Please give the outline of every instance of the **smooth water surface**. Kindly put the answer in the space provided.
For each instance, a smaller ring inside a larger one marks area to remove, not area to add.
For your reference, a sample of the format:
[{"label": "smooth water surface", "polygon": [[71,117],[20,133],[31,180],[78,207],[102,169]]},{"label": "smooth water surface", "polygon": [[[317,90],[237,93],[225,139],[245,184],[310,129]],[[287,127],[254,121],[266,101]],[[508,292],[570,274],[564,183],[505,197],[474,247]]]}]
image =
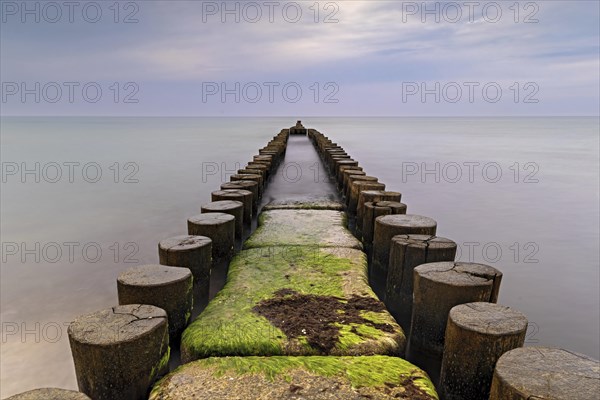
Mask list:
[{"label": "smooth water surface", "polygon": [[[158,262],[157,243],[165,237],[186,233],[186,221],[235,170],[244,166],[281,128],[291,126],[297,118],[27,118],[7,117],[1,121],[1,151],[3,179],[1,194],[2,261],[0,285],[2,332],[0,397],[43,386],[77,388],[66,329],[74,317],[116,304],[116,276],[130,265]],[[500,302],[524,312],[531,322],[526,345],[553,345],[599,358],[599,121],[595,118],[303,118],[304,125],[321,131],[346,149],[368,174],[376,176],[391,190],[401,191],[409,213],[427,215],[438,221],[438,235],[454,239],[460,246],[460,260],[485,262],[504,271]],[[274,198],[313,192],[324,186],[315,183],[327,179],[316,158],[304,163],[283,163],[280,167],[280,193],[267,192]],[[21,173],[24,168],[35,171],[39,162],[39,172]],[[307,140],[289,145],[310,146]],[[62,177],[57,177],[56,165],[61,166]]]}]

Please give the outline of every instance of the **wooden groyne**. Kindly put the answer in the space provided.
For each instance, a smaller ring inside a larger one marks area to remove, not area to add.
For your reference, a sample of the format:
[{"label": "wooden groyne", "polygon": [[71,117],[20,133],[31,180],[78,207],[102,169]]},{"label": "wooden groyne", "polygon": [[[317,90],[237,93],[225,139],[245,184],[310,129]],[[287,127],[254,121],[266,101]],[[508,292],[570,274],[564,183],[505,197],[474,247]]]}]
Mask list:
[{"label": "wooden groyne", "polygon": [[[306,129],[299,121],[293,128],[280,130],[230,181],[215,189],[199,215],[189,217],[187,234],[165,239],[158,244],[159,264],[131,267],[118,276],[119,304],[75,319],[68,330],[80,393],[55,389],[41,389],[17,395],[10,399],[82,398],[101,399],[393,399],[548,399],[589,400],[597,397],[600,381],[599,362],[562,349],[523,347],[528,319],[519,311],[497,304],[502,272],[484,264],[455,262],[456,242],[436,235],[441,228],[431,217],[407,214],[408,206],[402,202],[402,195],[369,174],[339,145],[314,129]],[[329,175],[339,197],[322,196],[276,199],[259,210],[263,193],[277,175],[281,163],[298,161],[286,151],[289,146],[310,139]],[[211,276],[222,263],[228,266],[226,284],[209,302]],[[183,365],[169,372],[169,357],[180,352]],[[434,370],[420,357],[437,359],[440,367]],[[252,221],[257,220],[257,229],[251,233]]]}]

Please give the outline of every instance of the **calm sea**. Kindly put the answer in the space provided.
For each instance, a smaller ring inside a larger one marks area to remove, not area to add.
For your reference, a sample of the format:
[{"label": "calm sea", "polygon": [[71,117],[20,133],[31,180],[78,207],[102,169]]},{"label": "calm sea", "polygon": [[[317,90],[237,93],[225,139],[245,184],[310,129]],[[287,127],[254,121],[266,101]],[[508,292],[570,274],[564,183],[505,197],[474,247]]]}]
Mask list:
[{"label": "calm sea", "polygon": [[[186,232],[186,218],[199,212],[200,207],[230,174],[249,160],[280,129],[294,124],[296,118],[29,118],[6,117],[1,119],[1,150],[2,172],[1,209],[2,262],[0,283],[2,333],[0,397],[38,387],[77,388],[67,335],[67,324],[78,315],[115,305],[117,297],[115,280],[120,271],[134,264],[157,262],[157,242],[163,238]],[[531,322],[526,345],[554,345],[599,358],[599,134],[599,118],[303,118],[304,125],[319,130],[344,147],[370,174],[378,177],[391,190],[400,191],[410,213],[426,215],[438,220],[438,234],[458,242],[460,260],[486,263],[504,271],[500,302],[524,312]],[[317,166],[282,165],[288,184],[324,179],[323,171]]]}]

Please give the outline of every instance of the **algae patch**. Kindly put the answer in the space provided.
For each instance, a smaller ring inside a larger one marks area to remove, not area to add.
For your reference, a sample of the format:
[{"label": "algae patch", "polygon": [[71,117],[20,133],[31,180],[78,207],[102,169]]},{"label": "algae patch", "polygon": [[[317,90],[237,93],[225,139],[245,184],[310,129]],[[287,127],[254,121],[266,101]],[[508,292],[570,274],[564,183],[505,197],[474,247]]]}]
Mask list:
[{"label": "algae patch", "polygon": [[[327,354],[340,342],[340,333],[342,325],[352,325],[352,332],[359,337],[368,331],[367,338],[377,337],[378,331],[394,333],[395,329],[391,324],[375,322],[362,316],[363,312],[373,312],[377,313],[385,311],[384,305],[373,297],[351,296],[347,300],[338,297],[307,294],[302,294],[290,289],[282,289],[274,293],[274,297],[262,301],[254,307],[253,311],[267,319],[288,337],[293,338],[300,338],[305,337],[308,344],[323,354]],[[370,331],[367,327],[375,328]]]},{"label": "algae patch", "polygon": [[[403,355],[406,338],[401,329],[383,307],[367,284],[365,276],[366,262],[364,253],[354,249],[325,248],[300,246],[260,248],[241,251],[233,260],[230,266],[226,285],[208,305],[201,315],[184,331],[181,344],[182,359],[186,362],[196,359],[214,356],[287,355],[317,355],[330,345],[316,346],[310,344],[306,335],[290,337],[279,326],[254,310],[256,306],[272,299],[278,290],[289,289],[288,297],[295,293],[310,296],[319,296],[336,298],[334,305],[338,311],[344,307],[343,303],[356,296],[371,298],[366,302],[377,302],[376,311],[365,308],[359,309],[360,322],[352,323],[339,319],[333,323],[341,326],[336,346],[330,350],[330,354],[341,355],[359,355],[378,354]],[[377,324],[392,325],[393,331],[375,329]],[[358,334],[349,331],[354,327]],[[300,317],[296,320],[302,321],[304,317]],[[306,325],[299,328],[307,329]]]}]

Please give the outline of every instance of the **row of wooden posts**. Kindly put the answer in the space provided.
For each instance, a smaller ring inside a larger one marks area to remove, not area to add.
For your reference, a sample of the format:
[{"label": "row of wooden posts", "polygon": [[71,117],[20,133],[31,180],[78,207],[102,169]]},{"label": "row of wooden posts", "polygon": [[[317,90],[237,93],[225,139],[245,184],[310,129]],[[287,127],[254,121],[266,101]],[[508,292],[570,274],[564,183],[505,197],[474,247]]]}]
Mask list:
[{"label": "row of wooden posts", "polygon": [[230,177],[230,182],[222,183],[220,189],[212,192],[212,202],[202,205],[200,214],[190,217],[187,222],[188,234],[161,240],[158,246],[159,264],[135,266],[124,271],[117,277],[118,305],[101,311],[79,317],[69,325],[68,332],[79,392],[50,388],[38,389],[13,396],[9,400],[58,398],[105,400],[128,400],[147,399],[152,385],[169,371],[170,348],[179,348],[182,332],[191,320],[194,306],[205,304],[209,295],[211,271],[215,265],[228,261],[236,250],[236,239],[241,239],[245,231],[250,229],[253,217],[257,211],[263,190],[285,155],[289,130],[278,133],[245,167]]},{"label": "row of wooden posts", "polygon": [[[309,129],[308,134],[334,179],[345,202],[347,214],[355,221],[348,226],[362,242],[369,258],[369,279],[375,291],[408,336],[408,359],[417,363],[420,356],[438,358],[441,362],[441,372],[436,386],[442,400],[471,400],[484,399],[497,400],[528,399],[541,388],[555,399],[590,399],[598,395],[598,361],[561,349],[524,347],[528,323],[527,318],[517,310],[497,304],[502,273],[489,265],[454,261],[458,244],[449,239],[437,236],[437,222],[428,217],[407,214],[407,205],[401,202],[401,193],[388,190],[376,177],[368,175],[359,164],[340,146],[316,130]],[[545,383],[549,376],[558,381],[550,385]]]},{"label": "row of wooden posts", "polygon": [[[349,214],[357,222],[350,226],[363,243],[370,260],[369,276],[375,290],[409,337],[409,352],[424,352],[442,358],[441,377],[438,387],[442,399],[528,399],[528,385],[544,385],[545,371],[561,378],[556,399],[591,399],[589,380],[580,385],[572,383],[585,378],[581,372],[597,366],[597,361],[561,349],[539,348],[532,352],[523,347],[528,320],[518,311],[496,304],[502,274],[497,269],[481,264],[454,262],[457,245],[452,240],[436,236],[437,224],[430,218],[407,214],[399,192],[387,191],[385,185],[366,173],[341,147],[316,130],[294,127],[293,133],[308,134],[338,185]],[[179,347],[182,332],[190,321],[194,306],[207,302],[212,267],[221,261],[229,259],[235,252],[235,243],[251,225],[264,188],[284,157],[290,130],[281,131],[242,169],[212,194],[212,202],[202,206],[201,213],[188,219],[188,234],[165,239],[158,244],[159,264],[133,267],[122,272],[117,279],[119,305],[77,318],[69,327],[68,332],[80,393],[58,389],[41,389],[14,396],[12,400],[58,398],[81,399],[145,399],[154,382],[168,371],[170,349]]]}]

